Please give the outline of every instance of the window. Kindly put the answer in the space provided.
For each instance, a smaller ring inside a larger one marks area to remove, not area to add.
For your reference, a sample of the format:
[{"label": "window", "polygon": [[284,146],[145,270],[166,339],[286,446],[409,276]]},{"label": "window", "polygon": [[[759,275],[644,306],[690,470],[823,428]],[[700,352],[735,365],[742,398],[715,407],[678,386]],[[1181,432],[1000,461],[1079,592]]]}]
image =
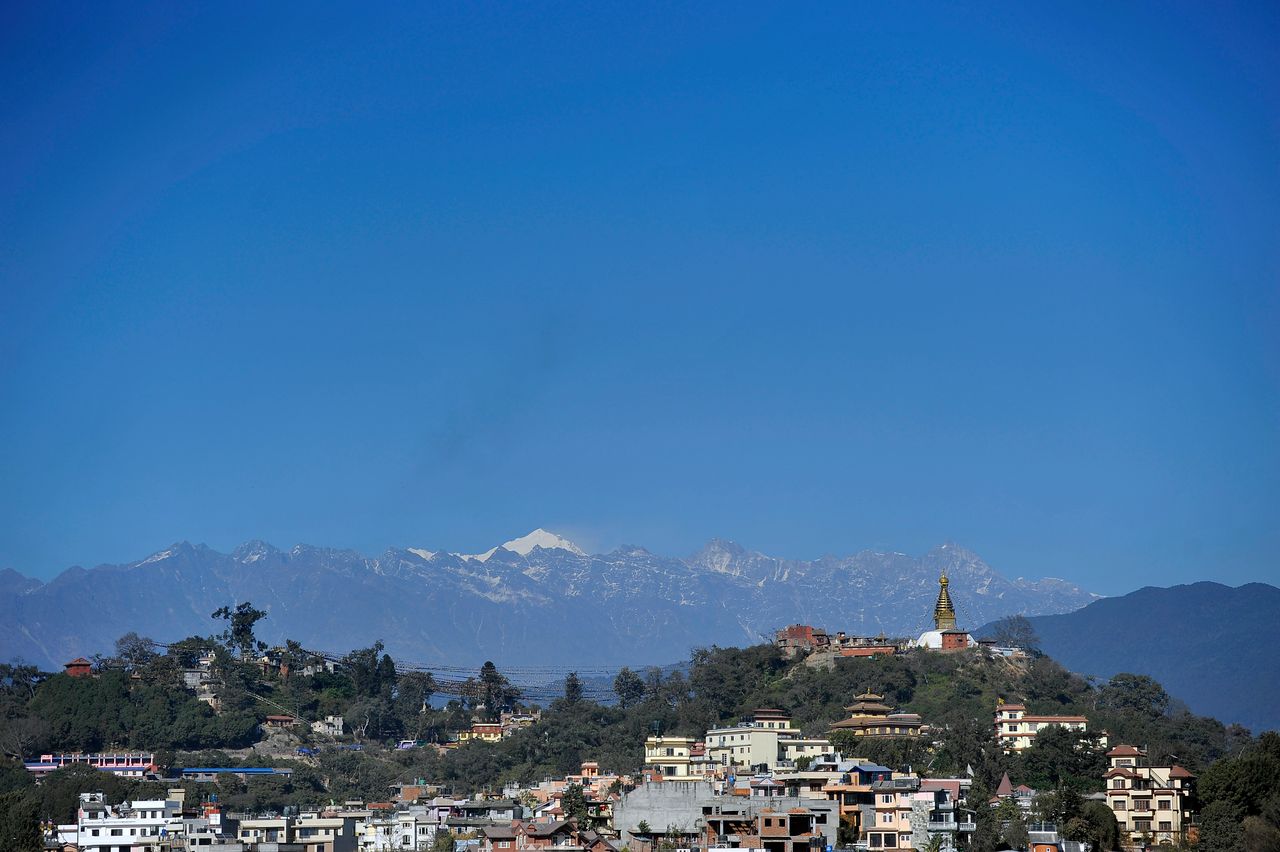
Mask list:
[{"label": "window", "polygon": [[1118,799],[1114,802],[1112,810],[1117,811],[1122,811],[1126,810],[1126,802],[1122,799]]},{"label": "window", "polygon": [[1171,821],[1160,821],[1159,824],[1159,830],[1163,832],[1171,831]]},{"label": "window", "polygon": [[1170,800],[1160,799],[1157,805],[1158,810],[1166,811],[1171,809],[1171,805]]}]

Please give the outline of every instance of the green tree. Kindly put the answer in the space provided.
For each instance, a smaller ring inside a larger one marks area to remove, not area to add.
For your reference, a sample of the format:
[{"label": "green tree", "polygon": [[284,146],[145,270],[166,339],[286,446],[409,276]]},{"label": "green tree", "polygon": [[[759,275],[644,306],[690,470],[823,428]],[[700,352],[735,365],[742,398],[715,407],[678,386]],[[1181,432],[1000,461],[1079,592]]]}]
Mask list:
[{"label": "green tree", "polygon": [[567,704],[575,704],[583,700],[583,687],[577,672],[570,672],[565,679],[564,688],[564,699]]},{"label": "green tree", "polygon": [[622,709],[628,709],[642,700],[645,693],[645,685],[643,679],[628,667],[624,667],[620,670],[613,683],[613,689],[618,699],[619,705]]},{"label": "green tree", "polygon": [[1169,709],[1170,697],[1163,687],[1149,676],[1126,673],[1114,675],[1100,691],[1098,698],[1098,707],[1127,712],[1143,717],[1153,719],[1164,715]]},{"label": "green tree", "polygon": [[561,799],[561,805],[565,818],[575,820],[579,826],[586,827],[588,812],[585,794],[581,786],[577,784],[569,784],[564,789]]},{"label": "green tree", "polygon": [[155,649],[155,641],[147,637],[141,637],[135,632],[129,632],[118,638],[115,643],[115,650],[114,659],[128,672],[140,672],[148,668],[159,656]]},{"label": "green tree", "polygon": [[266,612],[255,608],[249,601],[238,603],[234,609],[224,606],[213,612],[211,618],[225,620],[227,626],[220,637],[227,648],[238,652],[240,658],[245,658],[257,650],[265,650],[265,644],[257,641],[254,632],[255,624],[266,616]]},{"label": "green tree", "polygon": [[492,719],[498,718],[501,713],[512,709],[520,695],[520,691],[512,685],[508,679],[500,673],[492,661],[486,661],[481,668],[478,681],[472,681],[470,687],[463,687],[469,694],[468,698],[473,710],[483,708],[486,715]]},{"label": "green tree", "polygon": [[1001,646],[1019,648],[1029,652],[1038,652],[1040,645],[1040,639],[1029,619],[1022,615],[1013,615],[1002,618],[993,624],[989,636],[994,641]]},{"label": "green tree", "polygon": [[454,852],[456,837],[452,832],[446,829],[443,829],[436,832],[431,847],[431,852]]},{"label": "green tree", "polygon": [[9,792],[0,794],[0,848],[10,852],[41,852],[43,846],[37,802],[33,796],[20,792]]}]

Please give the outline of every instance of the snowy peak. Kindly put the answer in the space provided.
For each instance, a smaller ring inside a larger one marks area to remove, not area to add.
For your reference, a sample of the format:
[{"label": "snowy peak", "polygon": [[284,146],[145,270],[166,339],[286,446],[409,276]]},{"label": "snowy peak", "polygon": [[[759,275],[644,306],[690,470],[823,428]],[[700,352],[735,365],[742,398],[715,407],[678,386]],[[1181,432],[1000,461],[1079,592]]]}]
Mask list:
[{"label": "snowy peak", "polygon": [[[563,550],[577,556],[588,556],[585,552],[569,540],[539,527],[527,535],[506,542],[499,547],[522,556],[527,556],[536,548],[542,548],[548,550]],[[500,548],[495,547],[481,554],[463,557],[483,562],[492,557]]]},{"label": "snowy peak", "polygon": [[503,548],[526,556],[536,547],[541,547],[545,549],[562,549],[579,556],[586,556],[587,554],[572,542],[554,533],[539,528],[524,536],[504,543]]}]

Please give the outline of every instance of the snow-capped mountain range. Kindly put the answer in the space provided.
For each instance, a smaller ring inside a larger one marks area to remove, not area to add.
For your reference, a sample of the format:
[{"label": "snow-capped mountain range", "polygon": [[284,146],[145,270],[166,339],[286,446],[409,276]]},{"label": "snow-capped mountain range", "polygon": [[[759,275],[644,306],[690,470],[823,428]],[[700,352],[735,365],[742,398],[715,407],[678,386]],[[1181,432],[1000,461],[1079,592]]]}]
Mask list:
[{"label": "snow-capped mountain range", "polygon": [[20,658],[54,668],[77,656],[110,651],[116,638],[130,630],[163,641],[216,631],[208,615],[219,606],[247,600],[270,613],[258,631],[269,642],[293,638],[315,649],[342,652],[382,639],[397,658],[434,665],[477,665],[488,658],[511,665],[644,665],[685,659],[694,646],[747,644],[772,635],[776,628],[798,622],[859,634],[916,635],[929,626],[939,573],[946,570],[961,626],[975,627],[1010,613],[1049,614],[1076,610],[1099,597],[1059,579],[1007,579],[966,549],[950,543],[917,557],[871,551],[806,561],[771,557],[716,538],[687,559],[660,556],[634,545],[591,556],[562,536],[540,529],[480,554],[458,554],[419,548],[394,548],[373,559],[352,551],[298,545],[285,552],[261,541],[246,542],[228,554],[183,541],[133,563],[69,569],[46,584],[11,571],[0,572],[0,619],[11,628],[0,633],[0,659]]}]

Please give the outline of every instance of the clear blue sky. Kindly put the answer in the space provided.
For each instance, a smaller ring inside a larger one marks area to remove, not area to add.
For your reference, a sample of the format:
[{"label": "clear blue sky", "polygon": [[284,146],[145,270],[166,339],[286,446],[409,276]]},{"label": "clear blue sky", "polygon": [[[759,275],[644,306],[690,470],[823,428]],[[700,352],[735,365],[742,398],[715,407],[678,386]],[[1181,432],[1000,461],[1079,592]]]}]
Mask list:
[{"label": "clear blue sky", "polygon": [[248,538],[350,547],[373,554],[393,544],[475,552],[541,525],[597,550],[631,542],[683,555],[714,535],[794,558],[880,547],[916,554],[948,539],[970,546],[1007,574],[1065,576],[1103,594],[1199,579],[1280,581],[1280,7],[1276,4],[775,4],[398,5],[98,3],[6,3],[0,22],[0,565],[45,578],[72,564],[130,561],[183,538],[227,549]]}]

